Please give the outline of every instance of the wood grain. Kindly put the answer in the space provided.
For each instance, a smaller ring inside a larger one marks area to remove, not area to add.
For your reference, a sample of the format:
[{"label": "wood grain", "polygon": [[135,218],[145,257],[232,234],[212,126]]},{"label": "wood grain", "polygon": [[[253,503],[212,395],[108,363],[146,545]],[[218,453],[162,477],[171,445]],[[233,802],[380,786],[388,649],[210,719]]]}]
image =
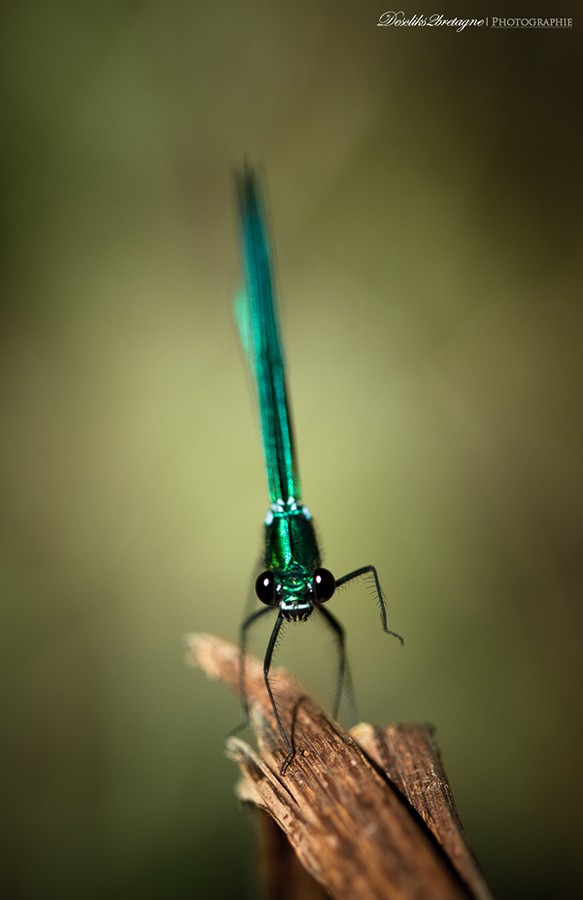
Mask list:
[{"label": "wood grain", "polygon": [[[237,788],[240,799],[266,811],[283,831],[306,871],[334,897],[355,900],[455,900],[462,899],[491,900],[490,892],[467,846],[431,729],[426,726],[390,726],[381,730],[362,724],[347,735],[282,669],[275,670],[276,692],[286,731],[292,735],[296,754],[283,775],[280,771],[286,756],[273,716],[259,661],[249,657],[246,662],[246,687],[250,704],[251,724],[257,736],[258,752],[237,737],[227,739],[227,753],[239,766],[243,776]],[[188,661],[204,670],[210,677],[221,679],[237,692],[239,688],[239,652],[236,646],[210,635],[190,635]],[[277,884],[277,866],[270,866],[271,885]],[[278,895],[272,885],[270,896],[300,897],[303,893]]]}]

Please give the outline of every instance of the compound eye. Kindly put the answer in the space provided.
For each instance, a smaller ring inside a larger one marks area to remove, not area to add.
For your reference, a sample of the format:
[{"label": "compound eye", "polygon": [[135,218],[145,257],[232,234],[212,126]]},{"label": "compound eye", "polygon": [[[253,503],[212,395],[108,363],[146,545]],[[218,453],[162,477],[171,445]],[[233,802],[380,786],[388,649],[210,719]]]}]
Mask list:
[{"label": "compound eye", "polygon": [[275,605],[276,585],[275,577],[272,571],[264,571],[256,579],[255,587],[256,595],[261,602],[267,605]]},{"label": "compound eye", "polygon": [[335,592],[336,584],[335,578],[330,571],[324,568],[319,568],[315,570],[313,578],[313,589],[317,602],[324,602],[330,599]]}]

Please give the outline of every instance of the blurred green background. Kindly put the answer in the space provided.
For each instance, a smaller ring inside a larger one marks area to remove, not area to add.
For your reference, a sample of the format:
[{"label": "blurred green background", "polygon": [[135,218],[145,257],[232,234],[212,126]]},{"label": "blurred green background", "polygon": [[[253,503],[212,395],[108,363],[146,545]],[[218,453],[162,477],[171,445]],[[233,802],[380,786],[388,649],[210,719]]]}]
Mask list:
[{"label": "blurred green background", "polygon": [[[552,9],[516,1],[505,14],[575,15],[572,31],[498,31],[375,27],[383,6],[369,2],[64,2],[5,5],[2,16],[3,128],[1,548],[3,896],[25,900],[113,896],[171,900],[256,896],[254,821],[239,811],[232,791],[238,772],[223,756],[223,736],[238,720],[237,700],[184,665],[183,634],[204,629],[235,639],[260,541],[267,500],[255,411],[230,311],[240,276],[232,174],[244,158],[260,164],[267,180],[304,491],[322,535],[327,565],[338,574],[375,562],[390,602],[390,625],[406,637],[405,650],[381,635],[376,607],[362,586],[341,592],[333,608],[347,626],[361,719],[434,722],[460,812],[479,859],[499,898],[576,896],[576,728],[580,703],[580,599],[581,452],[579,311],[582,272],[581,23],[571,1]],[[326,696],[334,667],[328,639],[311,623],[289,629],[283,659]],[[459,15],[502,14],[486,4],[448,3],[447,8],[405,11]]]}]

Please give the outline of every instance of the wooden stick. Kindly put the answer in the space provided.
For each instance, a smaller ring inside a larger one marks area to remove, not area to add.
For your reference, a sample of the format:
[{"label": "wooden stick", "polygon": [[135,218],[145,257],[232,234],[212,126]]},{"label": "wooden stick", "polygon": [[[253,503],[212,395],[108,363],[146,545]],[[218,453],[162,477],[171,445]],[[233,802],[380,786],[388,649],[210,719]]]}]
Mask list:
[{"label": "wooden stick", "polygon": [[263,810],[257,809],[261,839],[261,872],[266,897],[270,900],[324,900],[331,895],[322,887],[302,865],[283,831],[271,816]]},{"label": "wooden stick", "polygon": [[[355,900],[491,900],[491,895],[466,843],[431,728],[424,726],[391,726],[381,730],[362,724],[348,734],[307,696],[282,668],[271,672],[286,733],[292,734],[296,754],[282,776],[280,769],[286,756],[266,692],[261,663],[252,657],[245,658],[246,691],[250,706],[251,724],[258,738],[258,753],[239,738],[228,738],[227,752],[244,774],[237,790],[240,798],[268,812],[288,838],[304,868],[334,897]],[[189,662],[239,691],[239,649],[233,645],[211,635],[193,635],[188,638]]]},{"label": "wooden stick", "polygon": [[465,836],[443,765],[440,752],[434,737],[435,728],[431,725],[412,725],[394,724],[382,727],[375,727],[366,723],[360,723],[349,732],[371,760],[379,766],[390,781],[399,789],[419,815],[438,841],[456,870],[470,887],[476,900],[492,900],[492,895]]}]

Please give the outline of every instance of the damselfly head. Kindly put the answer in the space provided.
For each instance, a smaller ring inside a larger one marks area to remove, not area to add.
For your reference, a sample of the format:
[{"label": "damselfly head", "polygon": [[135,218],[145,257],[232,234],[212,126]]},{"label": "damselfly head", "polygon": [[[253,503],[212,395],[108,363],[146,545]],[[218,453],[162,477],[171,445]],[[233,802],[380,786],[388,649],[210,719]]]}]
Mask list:
[{"label": "damselfly head", "polygon": [[267,606],[279,607],[284,618],[288,621],[306,621],[314,608],[330,599],[335,592],[336,582],[330,570],[319,567],[311,575],[301,567],[291,567],[285,574],[268,570],[261,572],[256,580],[255,589],[258,599]]}]

